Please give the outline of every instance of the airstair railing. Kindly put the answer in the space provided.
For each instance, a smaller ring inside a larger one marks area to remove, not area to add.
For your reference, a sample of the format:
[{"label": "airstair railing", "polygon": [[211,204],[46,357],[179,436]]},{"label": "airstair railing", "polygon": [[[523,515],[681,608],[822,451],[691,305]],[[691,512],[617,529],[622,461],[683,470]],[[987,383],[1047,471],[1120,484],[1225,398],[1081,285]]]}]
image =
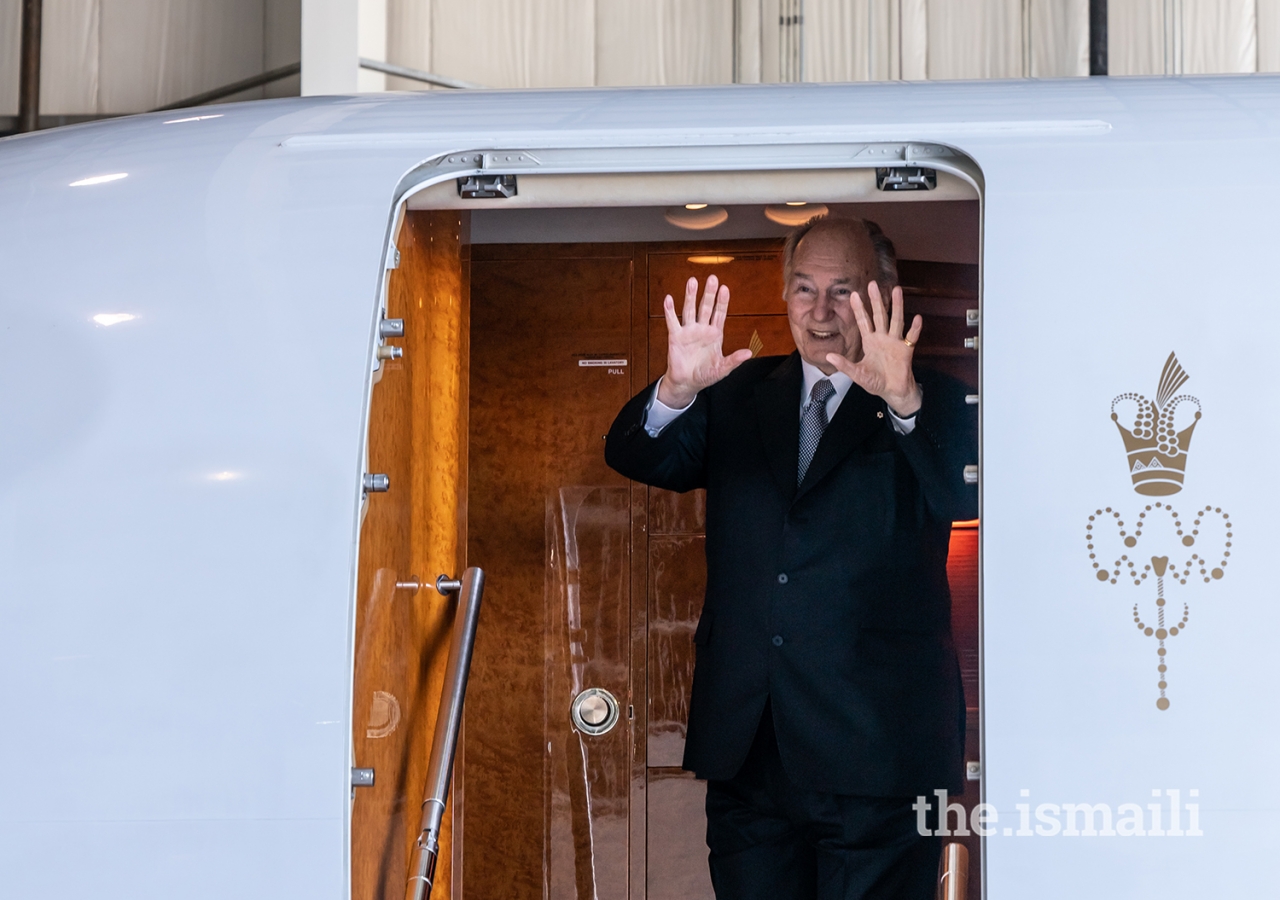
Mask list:
[{"label": "airstair railing", "polygon": [[429,762],[420,833],[416,846],[417,857],[406,890],[406,900],[429,900],[433,883],[439,851],[439,842],[459,732],[485,577],[483,570],[472,567],[465,570],[460,580],[452,580],[441,574],[436,581],[436,590],[443,595],[458,594],[458,599],[440,705]]}]

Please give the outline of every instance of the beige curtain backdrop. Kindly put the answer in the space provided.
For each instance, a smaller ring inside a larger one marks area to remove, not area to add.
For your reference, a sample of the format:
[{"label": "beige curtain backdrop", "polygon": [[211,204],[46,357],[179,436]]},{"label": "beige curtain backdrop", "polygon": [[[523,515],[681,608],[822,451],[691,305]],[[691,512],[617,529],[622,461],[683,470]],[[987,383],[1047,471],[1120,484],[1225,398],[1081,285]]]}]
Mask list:
[{"label": "beige curtain backdrop", "polygon": [[[300,0],[43,0],[40,112],[44,115],[75,116],[144,111],[299,60],[300,47]],[[0,0],[0,115],[13,115],[17,112],[21,0]],[[236,99],[298,94],[297,78],[243,95]]]},{"label": "beige curtain backdrop", "polygon": [[[332,0],[358,10],[360,55],[494,87],[705,84],[779,81],[780,44],[795,37],[778,26],[782,0]],[[44,0],[42,114],[67,116],[124,113],[149,109],[300,59],[301,0]],[[1088,0],[803,0],[804,81],[910,80],[1086,76]],[[1280,71],[1280,0],[1109,0],[1110,70],[1115,76]],[[20,0],[0,0],[0,115],[16,114]],[[360,90],[426,89],[422,83],[361,71]],[[242,97],[296,95],[297,78]]]}]

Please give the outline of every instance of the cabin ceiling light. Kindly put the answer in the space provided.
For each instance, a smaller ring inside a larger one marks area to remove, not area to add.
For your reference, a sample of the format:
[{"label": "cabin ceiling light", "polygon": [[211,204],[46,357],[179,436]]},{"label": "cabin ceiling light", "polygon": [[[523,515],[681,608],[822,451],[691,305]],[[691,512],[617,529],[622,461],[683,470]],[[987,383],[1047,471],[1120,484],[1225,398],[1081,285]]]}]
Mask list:
[{"label": "cabin ceiling light", "polygon": [[222,471],[218,472],[212,473],[208,476],[208,480],[219,481],[230,481],[239,479],[241,477],[241,473],[232,471]]},{"label": "cabin ceiling light", "polygon": [[108,327],[114,325],[133,320],[137,317],[133,314],[121,313],[103,313],[92,316],[92,321],[100,325]]},{"label": "cabin ceiling light", "polygon": [[[692,204],[687,207],[674,207],[667,209],[664,215],[667,222],[682,229],[693,230],[707,230],[722,224],[728,219],[728,211],[723,207]],[[691,206],[701,207],[693,210]]]},{"label": "cabin ceiling light", "polygon": [[695,255],[687,258],[687,262],[699,265],[721,265],[730,263],[734,261],[733,255]]},{"label": "cabin ceiling light", "polygon": [[813,204],[805,202],[792,201],[787,203],[765,206],[764,214],[771,222],[790,227],[802,225],[814,217],[827,215],[829,211],[827,206],[823,204]]},{"label": "cabin ceiling light", "polygon": [[707,208],[709,204],[705,203],[686,203],[684,209],[692,211],[699,210]]},{"label": "cabin ceiling light", "polygon": [[69,186],[76,187],[97,185],[117,181],[128,177],[128,173],[114,173],[110,174],[87,177],[70,183]]}]

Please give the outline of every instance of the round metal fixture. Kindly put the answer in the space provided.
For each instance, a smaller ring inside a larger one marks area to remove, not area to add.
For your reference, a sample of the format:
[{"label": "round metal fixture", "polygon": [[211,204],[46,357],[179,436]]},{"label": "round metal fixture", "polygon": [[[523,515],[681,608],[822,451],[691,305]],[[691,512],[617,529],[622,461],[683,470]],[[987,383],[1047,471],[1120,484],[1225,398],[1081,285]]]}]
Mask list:
[{"label": "round metal fixture", "polygon": [[584,733],[591,735],[603,735],[615,726],[619,718],[619,705],[617,700],[609,691],[599,688],[588,688],[578,695],[572,703],[570,713],[574,727]]}]

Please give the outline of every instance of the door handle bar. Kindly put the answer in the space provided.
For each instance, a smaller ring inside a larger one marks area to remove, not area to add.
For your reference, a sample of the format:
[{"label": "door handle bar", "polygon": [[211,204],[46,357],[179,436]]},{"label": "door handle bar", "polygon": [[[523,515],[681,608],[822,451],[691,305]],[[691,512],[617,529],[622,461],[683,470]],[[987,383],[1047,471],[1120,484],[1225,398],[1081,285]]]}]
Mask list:
[{"label": "door handle bar", "polygon": [[485,575],[482,569],[470,566],[458,581],[441,574],[436,581],[436,590],[443,595],[457,594],[458,598],[439,710],[433,738],[422,810],[420,834],[416,844],[417,860],[406,889],[406,900],[429,900],[439,852],[439,839],[450,783],[483,590]]}]

